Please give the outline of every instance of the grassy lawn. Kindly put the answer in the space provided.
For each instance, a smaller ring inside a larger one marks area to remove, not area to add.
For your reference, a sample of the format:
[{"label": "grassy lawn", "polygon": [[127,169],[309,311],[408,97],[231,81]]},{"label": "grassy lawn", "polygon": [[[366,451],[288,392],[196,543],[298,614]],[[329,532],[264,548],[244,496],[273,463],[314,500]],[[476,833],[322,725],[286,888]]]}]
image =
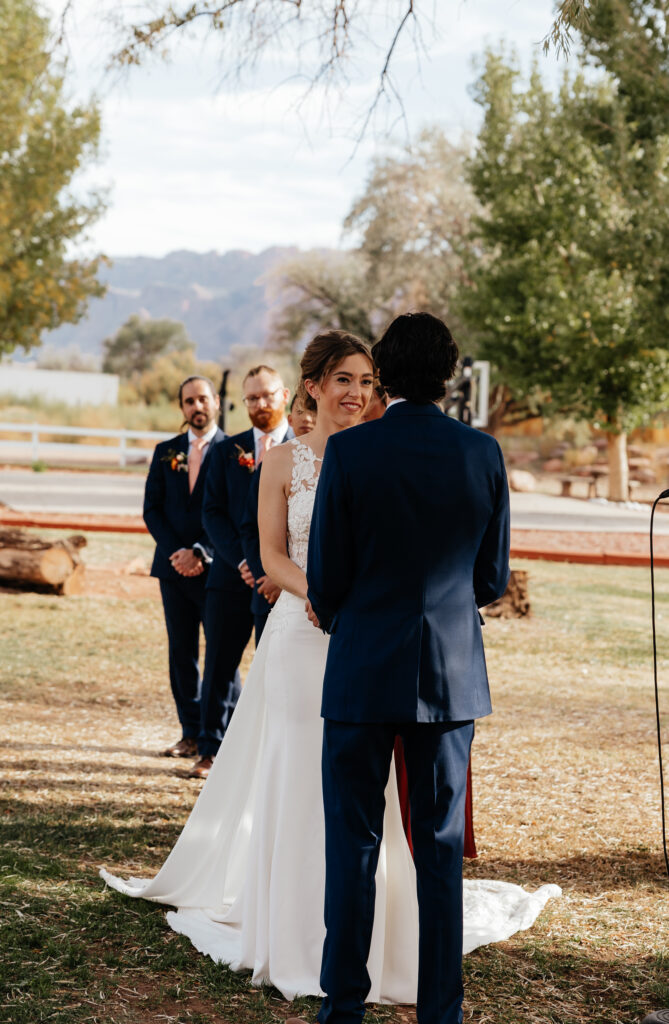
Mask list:
[{"label": "grassy lawn", "polygon": [[[166,927],[163,908],[106,891],[96,872],[101,864],[123,875],[150,875],[159,867],[178,834],[200,788],[177,775],[183,764],[158,757],[156,751],[179,735],[167,683],[164,625],[158,597],[122,584],[118,595],[64,597],[0,591],[2,622],[0,800],[1,1021],[23,1024],[178,1022],[197,1024],[270,1024],[296,1012],[314,1020],[317,1000],[305,1000],[288,1007],[273,989],[251,990],[246,977],[215,965]],[[651,664],[648,571],[519,561],[529,571],[533,616],[525,622],[491,621],[484,627],[496,714],[478,724],[474,755],[475,822],[480,858],[466,867],[468,876],[506,879],[533,887],[548,881],[563,886],[563,899],[551,901],[533,928],[504,943],[478,950],[465,959],[466,995],[465,1020],[488,1024],[628,1024],[669,1003],[669,884],[663,869]],[[95,566],[150,557],[149,538],[90,534],[84,560]],[[669,712],[669,571],[659,572],[659,631],[664,708]],[[379,1007],[368,1015],[369,1022],[416,1021],[410,1009]]]}]

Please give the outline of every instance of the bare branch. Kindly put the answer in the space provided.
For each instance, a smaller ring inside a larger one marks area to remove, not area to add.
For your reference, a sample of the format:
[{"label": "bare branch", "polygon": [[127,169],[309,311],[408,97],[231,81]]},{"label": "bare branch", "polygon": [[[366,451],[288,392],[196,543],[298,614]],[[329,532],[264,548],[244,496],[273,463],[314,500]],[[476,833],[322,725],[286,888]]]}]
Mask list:
[{"label": "bare branch", "polygon": [[390,76],[390,66],[392,58],[400,37],[406,25],[410,18],[415,18],[414,0],[408,0],[407,8],[395,32],[389,48],[386,54],[375,96],[367,112],[357,138],[354,154],[364,137],[382,96],[386,93],[386,86],[390,89],[398,103],[400,111],[400,118],[409,129],[405,109],[401,96],[395,87]]}]

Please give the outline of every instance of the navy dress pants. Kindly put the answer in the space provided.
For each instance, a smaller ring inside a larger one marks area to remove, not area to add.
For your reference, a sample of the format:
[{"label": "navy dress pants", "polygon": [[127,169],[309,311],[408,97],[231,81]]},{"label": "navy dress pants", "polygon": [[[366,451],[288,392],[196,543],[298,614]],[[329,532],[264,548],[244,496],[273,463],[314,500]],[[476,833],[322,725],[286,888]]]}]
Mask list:
[{"label": "navy dress pants", "polygon": [[255,625],[255,640],[259,642],[267,616],[254,616],[251,609],[252,592],[249,587],[244,590],[227,590],[211,588],[206,591],[204,622],[206,645],[204,672],[200,705],[199,727],[197,735],[199,757],[215,756],[222,740],[241,692],[239,665]]},{"label": "navy dress pants", "polygon": [[178,577],[172,580],[159,579],[168,637],[170,683],[182,732],[182,738],[196,739],[199,731],[200,713],[201,680],[198,661],[200,628],[204,616],[205,598],[204,580],[198,578]]},{"label": "navy dress pants", "polygon": [[474,722],[413,723],[346,723],[325,719],[322,763],[326,843],[325,940],[320,983],[325,995],[318,1017],[320,1024],[359,1024],[364,1015],[364,1002],[371,986],[367,966],[374,916],[376,871],[383,830],[384,798],[395,738],[399,734],[403,740],[408,778],[419,912],[419,964],[417,1015],[418,1024],[460,1024],[462,1020],[462,876],[467,768],[474,729]]}]

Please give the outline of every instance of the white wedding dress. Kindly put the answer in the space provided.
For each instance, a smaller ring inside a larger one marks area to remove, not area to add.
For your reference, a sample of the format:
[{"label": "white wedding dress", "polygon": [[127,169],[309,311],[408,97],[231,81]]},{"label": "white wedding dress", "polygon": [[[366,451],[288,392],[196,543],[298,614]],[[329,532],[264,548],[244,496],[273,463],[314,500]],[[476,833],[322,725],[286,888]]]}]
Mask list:
[{"label": "white wedding dress", "polygon": [[[273,983],[289,1001],[297,995],[318,995],[322,945],[325,933],[323,914],[325,870],[321,772],[322,721],[320,717],[321,689],[329,638],[308,622],[303,601],[284,590],[272,610],[235,711],[207,781],[173,850],[155,878],[122,880],[103,869],[99,873],[109,885],[127,895],[176,906],[166,917],[172,929],[187,936],[198,950],[236,970],[250,969],[253,984]],[[376,911],[368,969],[372,981],[369,1002],[414,1003],[417,989],[418,917],[415,870],[403,830],[394,771],[390,772],[384,830],[377,874]],[[557,886],[545,885],[532,895],[507,882],[464,881],[464,952],[530,927],[550,896],[561,894]],[[293,462],[292,481],[288,505],[288,548],[291,559],[305,570],[310,522],[320,462],[307,445],[297,439],[291,441]]]}]

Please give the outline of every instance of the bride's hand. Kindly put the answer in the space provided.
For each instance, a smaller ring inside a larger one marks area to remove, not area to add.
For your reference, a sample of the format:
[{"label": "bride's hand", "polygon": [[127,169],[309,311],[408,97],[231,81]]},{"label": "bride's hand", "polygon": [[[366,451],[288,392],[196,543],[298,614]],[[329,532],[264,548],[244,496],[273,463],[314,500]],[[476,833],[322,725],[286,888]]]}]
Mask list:
[{"label": "bride's hand", "polygon": [[320,623],[314,611],[310,601],[307,599],[305,603],[305,609],[310,622],[317,628],[320,628]]},{"label": "bride's hand", "polygon": [[271,606],[276,602],[281,592],[281,588],[271,580],[269,576],[265,575],[258,578],[257,582],[258,586],[258,593],[266,598],[266,599]]}]

